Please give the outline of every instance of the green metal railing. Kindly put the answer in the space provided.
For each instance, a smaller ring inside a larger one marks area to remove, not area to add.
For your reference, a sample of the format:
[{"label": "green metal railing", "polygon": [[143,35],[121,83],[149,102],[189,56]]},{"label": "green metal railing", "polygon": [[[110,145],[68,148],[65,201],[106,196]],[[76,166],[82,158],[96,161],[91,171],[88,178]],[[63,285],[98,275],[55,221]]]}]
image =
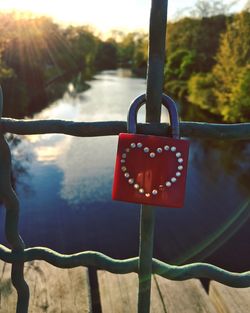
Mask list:
[{"label": "green metal railing", "polygon": [[[60,133],[74,136],[85,137],[116,135],[127,130],[127,122],[100,122],[90,123],[54,120],[27,121],[2,118],[3,102],[2,92],[0,88],[0,198],[3,202],[6,209],[5,226],[6,238],[11,246],[11,250],[0,244],[0,259],[12,264],[11,279],[18,293],[17,308],[16,313],[27,313],[29,302],[29,289],[24,279],[23,270],[25,261],[42,260],[61,268],[71,268],[79,266],[95,267],[97,269],[103,269],[115,273],[125,274],[132,272],[138,273],[139,279],[138,313],[150,313],[150,301],[151,279],[152,273],[174,280],[184,280],[192,278],[209,278],[230,286],[239,288],[250,287],[250,271],[243,273],[233,273],[209,264],[197,263],[181,266],[170,265],[152,258],[154,231],[154,208],[149,206],[141,206],[140,231],[140,246],[139,257],[122,260],[113,259],[98,252],[88,251],[70,255],[64,255],[43,247],[37,247],[26,249],[18,231],[19,209],[18,199],[11,185],[11,154],[4,136],[6,132],[23,135],[53,133]],[[165,51],[166,21],[168,0],[152,0],[152,5],[150,22],[149,49],[149,59],[147,81],[146,123],[137,125],[138,132],[145,134],[165,135],[169,130],[169,126],[165,124],[160,124],[161,100]],[[229,125],[187,122],[181,122],[180,126],[181,136],[196,138],[212,138],[233,140],[250,139],[250,123]]]}]

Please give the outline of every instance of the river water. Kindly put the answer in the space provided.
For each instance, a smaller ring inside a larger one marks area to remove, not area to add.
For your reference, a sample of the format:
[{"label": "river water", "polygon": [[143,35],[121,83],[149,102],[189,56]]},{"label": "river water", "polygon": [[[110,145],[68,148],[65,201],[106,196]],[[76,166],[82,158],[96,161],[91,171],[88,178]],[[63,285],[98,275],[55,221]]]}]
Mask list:
[{"label": "river water", "polygon": [[[60,252],[69,253],[87,250],[97,250],[119,259],[138,255],[139,216],[140,210],[138,205],[111,201],[111,192],[117,141],[117,136],[90,138],[83,138],[52,134],[14,137],[11,142],[16,189],[21,203],[20,232],[27,246],[47,246]],[[191,140],[185,207],[181,209],[156,208],[155,248],[154,256],[170,263],[184,263],[190,261],[205,260],[232,270],[247,270],[250,264],[249,222],[250,206],[249,180],[250,176],[249,158],[250,154],[250,145],[245,142],[231,142]],[[145,80],[131,77],[127,71],[118,70],[101,72],[89,83],[91,88],[81,94],[72,92],[73,86],[69,84],[69,92],[34,117],[36,119],[63,119],[81,121],[126,120],[128,106],[135,97],[145,91],[146,85]],[[143,108],[139,114],[139,121],[143,121],[144,113]],[[4,243],[3,225],[1,225],[1,239]],[[5,210],[1,210],[2,220]]]}]

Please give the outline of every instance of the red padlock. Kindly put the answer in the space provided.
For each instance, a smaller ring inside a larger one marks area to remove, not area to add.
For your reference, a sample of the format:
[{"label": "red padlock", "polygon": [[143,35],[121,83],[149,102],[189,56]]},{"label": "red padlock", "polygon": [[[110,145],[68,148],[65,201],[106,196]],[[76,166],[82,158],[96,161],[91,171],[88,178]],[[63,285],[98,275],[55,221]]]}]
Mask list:
[{"label": "red padlock", "polygon": [[135,99],[131,104],[128,116],[128,133],[123,133],[119,134],[118,147],[116,161],[112,196],[113,200],[117,200],[157,206],[172,207],[178,208],[183,206],[184,202],[188,158],[189,142],[186,140],[179,139],[179,124],[178,115],[175,102],[169,97],[163,94],[162,99],[162,103],[167,109],[169,113],[172,132],[172,138],[152,135],[142,135],[136,134],[137,114],[138,110],[146,101],[145,94]]}]

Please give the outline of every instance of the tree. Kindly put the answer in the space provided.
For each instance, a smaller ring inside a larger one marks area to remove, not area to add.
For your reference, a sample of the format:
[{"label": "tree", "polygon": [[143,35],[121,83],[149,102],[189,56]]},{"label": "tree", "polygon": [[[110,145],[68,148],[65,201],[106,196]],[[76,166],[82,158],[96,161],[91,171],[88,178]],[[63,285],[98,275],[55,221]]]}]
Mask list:
[{"label": "tree", "polygon": [[212,67],[215,63],[214,57],[218,49],[220,40],[220,34],[226,30],[227,17],[223,15],[213,16],[213,17],[197,19],[198,18],[190,18],[186,17],[176,22],[168,24],[167,37],[167,56],[169,57],[179,49],[193,51],[195,51],[198,57],[197,66],[199,62],[199,70],[203,72],[207,72],[211,70]]},{"label": "tree", "polygon": [[183,105],[187,102],[188,94],[188,80],[194,75],[198,73],[206,73],[210,72],[215,63],[215,56],[219,47],[220,35],[226,28],[226,18],[223,14],[218,16],[209,17],[199,19],[195,18],[184,18],[168,25],[167,40],[167,60],[165,68],[165,82],[164,87],[165,91],[178,100]]},{"label": "tree", "polygon": [[244,10],[249,11],[250,11],[250,0],[248,0],[246,4],[245,5]]},{"label": "tree", "polygon": [[238,1],[236,0],[227,1],[227,3],[226,3],[222,0],[197,0],[196,4],[195,5],[195,9],[190,11],[191,15],[199,18],[206,17],[210,17],[218,15],[228,15],[231,9]]},{"label": "tree", "polygon": [[117,67],[118,60],[117,51],[117,44],[114,40],[110,39],[109,40],[102,42],[100,42],[98,47],[97,52],[95,63],[96,66],[98,70],[113,69]]},{"label": "tree", "polygon": [[147,62],[147,57],[148,45],[147,36],[143,33],[135,32],[125,34],[119,43],[118,53],[120,65],[124,67],[129,67],[135,70],[146,68]]},{"label": "tree", "polygon": [[250,88],[249,90],[250,82],[250,64],[248,64],[244,69],[243,67],[240,73],[239,72],[238,82],[235,87],[232,91],[232,103],[229,111],[227,107],[225,108],[230,112],[226,112],[225,116],[228,117],[228,120],[234,122],[236,121],[249,122],[250,118]]},{"label": "tree", "polygon": [[[73,27],[63,28],[47,17],[36,17],[24,14],[16,16],[15,13],[0,13],[0,30],[1,34],[0,43],[0,81],[4,89],[6,106],[4,106],[5,114],[17,117],[29,114],[44,107],[52,98],[55,99],[63,94],[69,80],[75,75],[80,78],[81,83],[85,78],[90,78],[94,71],[97,49],[100,39],[95,37],[91,29],[84,27]],[[61,82],[51,88],[51,83],[57,79]],[[18,106],[16,99],[18,99]]]},{"label": "tree", "polygon": [[216,57],[217,63],[213,69],[213,73],[215,81],[215,95],[217,99],[218,107],[218,111],[223,117],[224,121],[246,121],[249,117],[249,112],[246,112],[246,105],[248,101],[248,111],[250,111],[250,96],[249,87],[247,90],[245,87],[249,81],[250,53],[250,13],[246,12],[235,15],[233,22],[228,25],[226,33],[222,36],[220,48]]},{"label": "tree", "polygon": [[189,96],[188,98],[190,102],[200,107],[218,115],[226,122],[240,122],[249,121],[250,117],[250,91],[249,87],[250,83],[250,13],[245,11],[234,16],[232,21],[228,23],[226,32],[221,37],[220,46],[215,58],[216,64],[212,69],[211,73],[193,75],[189,82],[188,87]]},{"label": "tree", "polygon": [[171,54],[167,60],[165,68],[165,81],[164,88],[168,94],[174,97],[177,97],[179,101],[185,101],[187,94],[187,81],[191,74],[196,71],[195,66],[196,60],[196,52],[182,49],[180,49]]},{"label": "tree", "polygon": [[69,26],[65,32],[65,37],[72,60],[74,64],[73,69],[80,71],[84,71],[86,78],[90,78],[91,73],[93,73],[98,46],[100,40],[93,35],[92,30],[87,27],[83,26],[76,26],[78,27]]},{"label": "tree", "polygon": [[216,98],[214,92],[214,81],[213,77],[211,73],[200,73],[193,75],[189,81],[188,82],[188,101],[198,106],[202,109],[204,109],[211,112],[212,113],[218,114],[217,109],[216,102]]},{"label": "tree", "polygon": [[14,74],[14,72],[12,68],[7,65],[3,57],[3,55],[9,40],[10,40],[10,35],[8,31],[8,27],[11,22],[10,15],[11,14],[1,14],[0,17],[0,30],[1,34],[0,41],[0,83],[5,79],[12,77]]}]

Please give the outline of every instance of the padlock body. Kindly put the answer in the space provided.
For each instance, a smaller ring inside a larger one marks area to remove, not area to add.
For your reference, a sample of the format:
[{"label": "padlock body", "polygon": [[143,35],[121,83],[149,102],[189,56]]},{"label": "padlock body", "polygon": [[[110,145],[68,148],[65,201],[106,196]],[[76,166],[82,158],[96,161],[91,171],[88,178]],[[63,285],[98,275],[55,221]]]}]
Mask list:
[{"label": "padlock body", "polygon": [[178,208],[183,207],[184,203],[188,158],[189,142],[186,140],[182,140],[166,137],[125,133],[121,133],[119,137],[116,161],[115,167],[113,189],[112,196],[113,200],[117,200],[142,204]]}]

